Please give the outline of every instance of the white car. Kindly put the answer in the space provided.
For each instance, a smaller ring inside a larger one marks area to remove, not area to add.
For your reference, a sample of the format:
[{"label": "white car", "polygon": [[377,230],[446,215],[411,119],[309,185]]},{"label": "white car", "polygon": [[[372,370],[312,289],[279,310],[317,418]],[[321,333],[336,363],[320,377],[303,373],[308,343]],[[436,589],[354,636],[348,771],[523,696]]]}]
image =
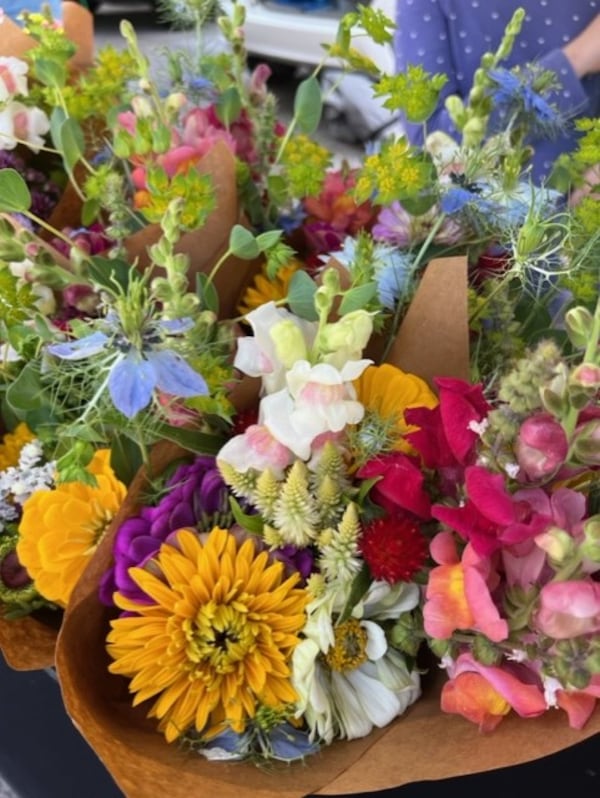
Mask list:
[{"label": "white car", "polygon": [[[249,53],[266,59],[296,64],[317,65],[323,58],[323,43],[332,43],[335,39],[340,18],[357,4],[347,0],[317,0],[278,2],[271,0],[238,0],[246,8],[245,36],[246,46]],[[394,68],[393,48],[389,45],[377,45],[366,36],[354,41],[353,46],[371,58],[384,72],[392,73]],[[394,19],[394,0],[373,0],[372,5],[380,9],[390,18]],[[223,9],[228,12],[233,4],[229,0],[222,0]]]}]

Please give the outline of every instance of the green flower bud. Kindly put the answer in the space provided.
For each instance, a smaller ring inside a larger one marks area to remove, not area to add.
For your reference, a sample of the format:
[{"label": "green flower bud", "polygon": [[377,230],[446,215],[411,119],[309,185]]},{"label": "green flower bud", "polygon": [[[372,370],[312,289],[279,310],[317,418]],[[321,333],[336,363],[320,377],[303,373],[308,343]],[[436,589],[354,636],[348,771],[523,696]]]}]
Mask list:
[{"label": "green flower bud", "polygon": [[565,531],[557,527],[551,527],[545,532],[536,537],[536,545],[547,553],[550,559],[554,564],[559,565],[563,563],[575,553],[575,543],[572,537]]},{"label": "green flower bud", "polygon": [[483,120],[477,117],[473,117],[467,121],[462,130],[464,144],[468,147],[477,147],[483,139],[486,130],[486,126]]},{"label": "green flower bud", "polygon": [[413,657],[417,655],[422,642],[422,637],[420,623],[412,612],[406,612],[401,615],[390,631],[390,642],[396,648]]},{"label": "green flower bud", "polygon": [[592,314],[584,307],[576,307],[568,311],[565,316],[565,323],[568,335],[573,345],[582,349],[586,348],[593,329],[594,320]]},{"label": "green flower bud", "polygon": [[472,652],[475,659],[482,664],[489,666],[497,665],[502,660],[502,653],[488,638],[482,635],[477,635],[474,639],[472,647]]},{"label": "green flower bud", "polygon": [[570,378],[571,384],[580,386],[594,392],[600,388],[600,366],[593,363],[584,363],[579,364],[571,373]]},{"label": "green flower bud", "polygon": [[573,442],[572,454],[578,462],[588,465],[600,465],[600,420],[596,419],[587,423],[580,427]]},{"label": "green flower bud", "polygon": [[441,659],[442,658],[447,655],[449,655],[452,649],[452,640],[432,639],[428,640],[428,646],[435,656]]},{"label": "green flower bud", "polygon": [[595,515],[585,521],[583,527],[584,539],[580,545],[580,552],[582,556],[594,562],[600,562],[600,515]]},{"label": "green flower bud", "polygon": [[296,361],[307,359],[308,354],[305,341],[301,331],[298,327],[292,320],[287,319],[279,322],[274,325],[271,331],[271,337],[278,357],[284,365],[286,369],[290,369]]}]

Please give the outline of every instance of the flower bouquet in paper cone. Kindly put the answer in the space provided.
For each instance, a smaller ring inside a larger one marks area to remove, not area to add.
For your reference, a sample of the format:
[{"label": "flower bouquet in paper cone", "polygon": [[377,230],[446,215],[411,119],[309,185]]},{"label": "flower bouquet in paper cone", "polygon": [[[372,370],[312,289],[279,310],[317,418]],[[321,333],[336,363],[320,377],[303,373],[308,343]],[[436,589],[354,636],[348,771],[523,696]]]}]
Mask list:
[{"label": "flower bouquet in paper cone", "polygon": [[[552,752],[598,729],[595,588],[594,422],[596,350],[585,352],[585,379],[570,369],[581,339],[565,307],[593,305],[574,313],[580,327],[595,330],[594,301],[574,292],[586,285],[595,301],[592,206],[566,210],[558,191],[527,182],[525,141],[532,107],[518,108],[509,135],[485,135],[498,83],[497,71],[457,114],[464,141],[429,139],[425,148],[411,148],[402,137],[385,142],[342,186],[353,190],[350,216],[364,222],[335,228],[342,206],[330,184],[312,203],[277,192],[280,180],[241,182],[247,192],[260,185],[261,234],[234,225],[229,248],[239,254],[266,255],[266,266],[242,300],[244,316],[235,327],[216,319],[209,289],[213,273],[191,294],[186,261],[173,251],[182,205],[168,203],[161,242],[150,251],[153,263],[167,270],[167,279],[121,269],[118,258],[99,279],[105,305],[98,317],[70,327],[64,341],[44,341],[43,353],[56,371],[93,400],[83,419],[69,420],[64,463],[78,473],[77,434],[95,443],[117,426],[136,444],[144,464],[70,595],[57,644],[57,668],[67,711],[127,795],[144,798],[162,787],[177,795],[201,788],[232,796],[244,790],[258,796],[378,789],[427,776],[457,773],[453,750],[477,746],[479,767],[496,767]],[[505,386],[522,378],[518,360],[550,335],[555,341],[554,370],[544,370],[535,385],[545,390],[541,403],[513,407]],[[273,197],[280,216],[313,257],[282,279],[281,235],[269,225]],[[382,77],[377,88],[395,108],[422,96],[426,77],[416,72],[398,80]],[[152,212],[152,167],[141,158],[140,202]],[[554,582],[576,601],[552,627]],[[29,558],[46,577],[43,535],[30,539]],[[349,32],[358,19],[352,13],[342,24],[337,46],[350,58]],[[378,36],[388,29],[383,19],[364,10],[357,16]],[[431,655],[439,656],[451,679],[440,694]],[[260,383],[253,400],[234,403],[247,378]],[[548,437],[554,470],[537,471]],[[485,422],[513,424],[490,442]],[[481,481],[494,487],[493,498],[480,504]],[[131,157],[130,127],[119,141]],[[516,37],[518,16],[503,47]],[[142,112],[135,125],[151,126]],[[498,67],[501,50],[487,64]]]},{"label": "flower bouquet in paper cone", "polygon": [[[72,50],[62,33],[40,15],[26,17],[34,44],[22,57],[5,59],[2,80],[7,124],[1,149],[57,154],[68,185],[52,212],[40,213],[31,171],[10,160],[0,171],[2,220],[1,228],[3,379],[2,414],[13,459],[7,462],[5,497],[7,505],[2,604],[7,614],[0,620],[2,647],[14,668],[50,665],[59,611],[53,613],[54,628],[38,627],[47,644],[42,655],[35,635],[27,638],[19,631],[32,629],[50,608],[63,608],[80,571],[60,559],[61,533],[43,546],[59,581],[67,570],[69,575],[59,587],[44,582],[37,569],[40,553],[19,540],[39,488],[50,488],[66,501],[71,485],[95,485],[99,474],[85,470],[99,449],[107,452],[123,490],[155,441],[171,437],[194,449],[215,445],[191,439],[232,414],[225,394],[231,372],[232,326],[216,322],[234,316],[240,292],[261,265],[273,273],[288,262],[293,251],[282,241],[282,230],[272,229],[279,205],[289,204],[299,191],[319,192],[323,177],[302,178],[305,166],[278,164],[302,144],[276,121],[274,99],[266,89],[267,69],[246,75],[237,19],[221,21],[230,50],[214,56],[200,54],[204,78],[192,80],[184,71],[190,64],[172,54],[170,90],[161,94],[130,25],[122,24],[127,47],[120,54],[106,47],[84,73],[70,77],[66,64]],[[99,518],[85,523],[94,530],[89,556],[121,499],[120,495],[107,507],[98,501]],[[34,439],[46,481],[23,488],[21,475],[32,467],[29,439]],[[197,408],[174,409],[173,401],[210,392],[210,401]],[[185,352],[195,337],[194,357],[210,386],[188,365]],[[314,113],[300,109],[293,124],[312,126]],[[319,164],[327,165],[329,153],[315,145]],[[127,353],[137,353],[139,369],[132,368]],[[20,108],[29,124],[14,125]],[[29,443],[22,454],[14,441]]]}]

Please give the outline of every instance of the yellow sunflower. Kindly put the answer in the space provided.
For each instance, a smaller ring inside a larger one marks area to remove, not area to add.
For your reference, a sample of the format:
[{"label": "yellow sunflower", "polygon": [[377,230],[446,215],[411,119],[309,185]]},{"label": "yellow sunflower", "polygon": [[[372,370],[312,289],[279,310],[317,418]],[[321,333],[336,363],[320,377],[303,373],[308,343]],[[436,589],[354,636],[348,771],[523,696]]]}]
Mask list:
[{"label": "yellow sunflower", "polygon": [[407,373],[389,363],[378,366],[369,366],[354,383],[358,400],[365,406],[365,418],[361,424],[357,442],[360,448],[364,448],[368,457],[383,450],[398,450],[408,453],[414,452],[412,448],[403,436],[417,427],[406,424],[404,416],[405,410],[416,407],[434,408],[438,403],[438,399],[425,381],[416,375]]},{"label": "yellow sunflower", "polygon": [[115,593],[115,601],[119,607],[135,614],[112,620],[107,647],[113,661],[109,671],[131,678],[130,688],[136,705],[148,699],[156,698],[148,714],[159,719],[159,728],[169,743],[193,728],[207,736],[221,732],[227,726],[239,733],[260,707],[278,708],[296,701],[297,695],[290,683],[290,657],[305,621],[304,609],[307,599],[306,592],[295,587],[299,576],[285,577],[283,563],[270,561],[266,550],[256,554],[254,542],[248,539],[240,545],[228,530],[214,527],[203,545],[195,531],[183,529],[176,532],[176,544],[163,544],[150,569],[132,568],[129,574],[154,603],[140,604]]},{"label": "yellow sunflower", "polygon": [[125,498],[127,488],[116,477],[110,465],[110,450],[103,449],[96,452],[87,470],[96,477],[97,487],[77,482],[61,483],[51,490],[38,490],[24,502],[22,518],[19,527],[19,539],[16,550],[19,560],[34,581],[37,591],[48,600],[65,607],[75,585],[111,521]]},{"label": "yellow sunflower", "polygon": [[246,314],[269,301],[278,301],[287,296],[290,281],[294,273],[302,268],[302,263],[296,259],[292,259],[288,264],[278,270],[276,277],[271,280],[266,273],[266,268],[263,267],[262,272],[255,277],[253,284],[246,289],[238,307],[238,312],[242,315]]},{"label": "yellow sunflower", "polygon": [[17,425],[13,431],[4,435],[0,447],[0,471],[3,471],[10,467],[16,466],[19,462],[20,454],[22,449],[25,444],[33,440],[35,436],[23,421]]}]

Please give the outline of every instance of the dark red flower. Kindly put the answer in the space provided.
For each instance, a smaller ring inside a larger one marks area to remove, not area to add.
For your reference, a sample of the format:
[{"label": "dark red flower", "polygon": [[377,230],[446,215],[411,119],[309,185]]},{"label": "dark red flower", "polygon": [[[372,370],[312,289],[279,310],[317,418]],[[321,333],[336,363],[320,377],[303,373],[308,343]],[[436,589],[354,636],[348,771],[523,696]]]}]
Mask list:
[{"label": "dark red flower", "polygon": [[416,459],[399,452],[394,452],[389,454],[383,454],[367,462],[358,470],[357,475],[360,479],[377,479],[370,492],[371,499],[377,504],[385,509],[392,516],[400,510],[409,512],[423,519],[430,519],[431,502],[424,487],[424,474]]},{"label": "dark red flower", "polygon": [[360,545],[362,555],[375,579],[385,581],[391,584],[401,581],[409,582],[424,564],[427,556],[427,543],[417,523],[408,518],[388,516],[371,522],[364,529]]}]

